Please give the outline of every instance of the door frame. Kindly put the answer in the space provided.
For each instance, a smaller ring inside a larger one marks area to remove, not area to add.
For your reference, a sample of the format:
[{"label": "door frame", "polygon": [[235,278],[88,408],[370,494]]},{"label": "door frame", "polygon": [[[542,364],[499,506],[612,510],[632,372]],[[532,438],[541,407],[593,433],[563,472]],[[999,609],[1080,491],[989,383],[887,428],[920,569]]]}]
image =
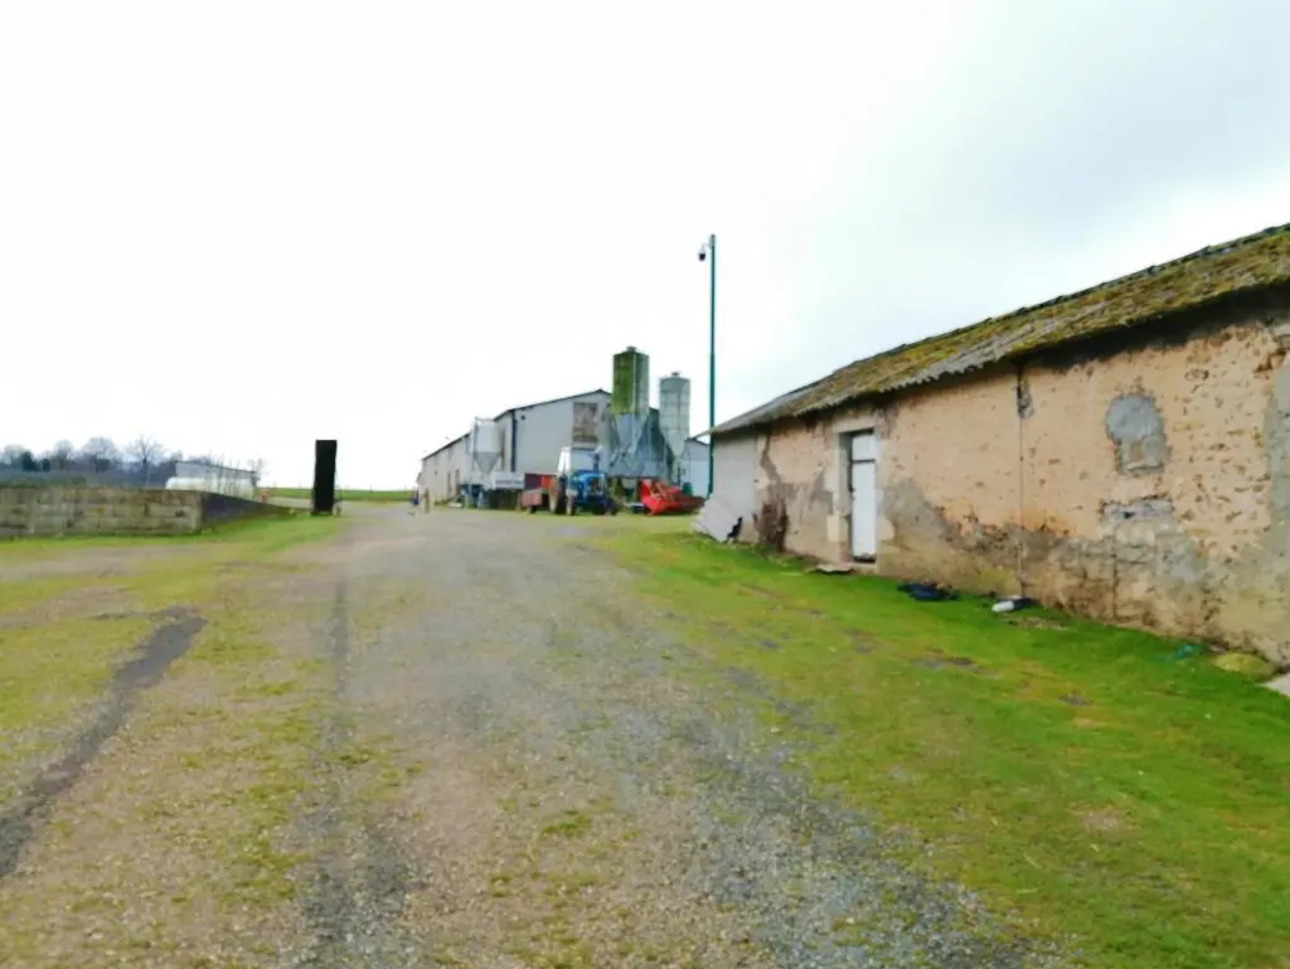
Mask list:
[{"label": "door frame", "polygon": [[[844,450],[847,467],[848,530],[847,541],[847,554],[851,561],[872,564],[877,564],[877,523],[879,516],[880,496],[878,486],[877,464],[878,460],[878,437],[875,428],[862,428],[844,435]],[[874,466],[874,502],[873,506],[874,528],[874,551],[872,555],[859,556],[855,555],[855,524],[854,471],[856,464],[869,464]],[[872,457],[856,460],[853,456],[854,440],[862,436],[867,436],[873,441]]]}]

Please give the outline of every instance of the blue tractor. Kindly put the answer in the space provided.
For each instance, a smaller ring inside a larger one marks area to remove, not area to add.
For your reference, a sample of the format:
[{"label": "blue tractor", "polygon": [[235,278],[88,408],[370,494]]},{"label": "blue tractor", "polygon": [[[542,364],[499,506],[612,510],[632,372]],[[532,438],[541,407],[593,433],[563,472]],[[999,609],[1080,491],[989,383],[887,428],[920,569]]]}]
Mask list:
[{"label": "blue tractor", "polygon": [[[556,483],[556,492],[551,501],[552,511],[572,515],[585,511],[597,515],[617,515],[618,505],[610,491],[608,476],[600,469],[600,450],[567,447],[562,449],[559,460]],[[585,467],[589,457],[591,468]]]}]

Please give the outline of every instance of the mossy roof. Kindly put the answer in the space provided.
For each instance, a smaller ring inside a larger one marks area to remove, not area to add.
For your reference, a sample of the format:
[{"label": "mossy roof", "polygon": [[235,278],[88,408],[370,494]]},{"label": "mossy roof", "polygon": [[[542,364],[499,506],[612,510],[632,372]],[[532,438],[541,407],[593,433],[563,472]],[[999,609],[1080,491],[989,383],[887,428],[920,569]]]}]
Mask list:
[{"label": "mossy roof", "polygon": [[1227,297],[1290,282],[1290,225],[1280,225],[1080,291],[856,361],[807,386],[799,388],[716,427],[714,433],[725,433],[828,410],[869,396],[925,384],[1084,339],[1155,322]]}]

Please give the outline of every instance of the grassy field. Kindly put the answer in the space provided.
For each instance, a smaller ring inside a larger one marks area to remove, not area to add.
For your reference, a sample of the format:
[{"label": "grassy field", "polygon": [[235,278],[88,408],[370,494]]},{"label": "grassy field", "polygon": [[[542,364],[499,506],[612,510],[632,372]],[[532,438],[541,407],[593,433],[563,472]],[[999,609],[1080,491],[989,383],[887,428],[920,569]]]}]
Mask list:
[{"label": "grassy field", "polygon": [[[776,698],[805,705],[815,726],[800,761],[825,794],[877,815],[889,829],[911,835],[905,859],[979,891],[1024,931],[1072,945],[1090,967],[1287,967],[1290,956],[1290,702],[1236,674],[1220,671],[1203,655],[1179,642],[1030,610],[998,617],[982,599],[919,604],[882,579],[809,574],[797,563],[676,533],[631,527],[605,531],[604,542],[647,575],[646,588],[677,621],[678,632],[709,666],[749,670],[770,685]],[[773,723],[780,718],[768,702],[763,714]]]},{"label": "grassy field", "polygon": [[[203,604],[221,596],[229,574],[220,566],[231,561],[250,564],[264,560],[295,545],[331,534],[340,526],[337,519],[304,517],[282,519],[253,519],[189,538],[153,537],[69,537],[0,542],[0,733],[10,741],[0,746],[0,778],[6,764],[40,752],[60,740],[57,728],[103,690],[114,670],[154,622],[146,612],[180,603]],[[212,603],[208,611],[215,620],[221,611]]]},{"label": "grassy field", "polygon": [[[338,496],[342,501],[395,502],[410,501],[412,489],[396,490],[339,489]],[[272,497],[298,499],[310,499],[312,493],[309,487],[276,487],[266,489]]]},{"label": "grassy field", "polygon": [[[112,964],[255,965],[246,940],[255,934],[283,939],[290,923],[300,845],[292,839],[291,819],[309,793],[307,766],[319,704],[331,685],[312,659],[302,627],[301,604],[282,592],[303,567],[291,558],[303,545],[349,527],[342,519],[297,516],[247,521],[209,534],[182,539],[71,538],[0,543],[0,807],[0,827],[41,766],[86,730],[109,691],[113,676],[160,620],[156,610],[180,606],[206,620],[188,652],[170,664],[162,681],[136,697],[128,720],[95,758],[92,769],[59,798],[28,852],[29,874],[0,882],[0,965],[93,964],[113,949]],[[145,908],[121,904],[126,896],[149,899]],[[228,957],[208,960],[194,953],[221,951]],[[45,962],[61,951],[65,960]]]}]

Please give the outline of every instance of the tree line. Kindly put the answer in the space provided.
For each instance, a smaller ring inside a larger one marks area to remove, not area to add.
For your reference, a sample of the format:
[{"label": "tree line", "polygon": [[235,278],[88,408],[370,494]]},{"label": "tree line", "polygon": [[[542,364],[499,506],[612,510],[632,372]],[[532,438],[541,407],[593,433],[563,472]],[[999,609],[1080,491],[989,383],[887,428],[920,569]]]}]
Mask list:
[{"label": "tree line", "polygon": [[[0,449],[0,471],[17,472],[27,475],[45,474],[71,477],[91,475],[110,478],[121,483],[162,484],[176,473],[176,466],[180,461],[226,467],[228,463],[209,454],[185,456],[182,451],[171,449],[150,437],[141,436],[120,447],[111,438],[99,436],[91,438],[78,448],[67,440],[60,440],[50,449],[39,453],[20,444],[9,444]],[[256,459],[244,464],[244,469],[251,472],[253,481],[258,481],[264,466],[263,460]]]}]

